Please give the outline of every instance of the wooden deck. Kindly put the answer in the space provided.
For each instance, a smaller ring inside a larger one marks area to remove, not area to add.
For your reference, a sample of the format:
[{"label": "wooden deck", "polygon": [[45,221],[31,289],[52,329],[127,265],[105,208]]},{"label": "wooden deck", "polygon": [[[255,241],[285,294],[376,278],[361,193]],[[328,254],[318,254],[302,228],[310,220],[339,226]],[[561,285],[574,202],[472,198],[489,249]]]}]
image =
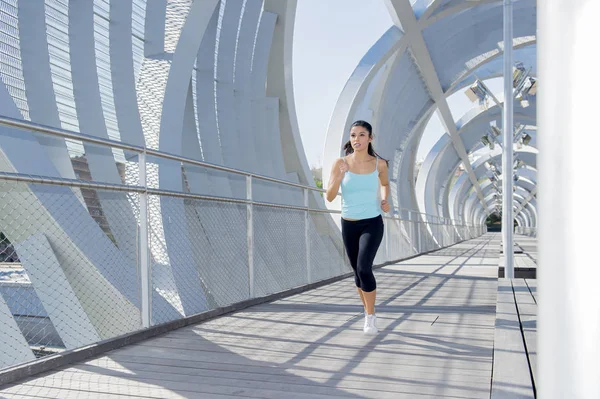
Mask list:
[{"label": "wooden deck", "polygon": [[144,342],[109,352],[98,358],[75,364],[0,389],[1,398],[93,398],[114,397],[151,398],[352,398],[490,398],[498,282],[497,277],[500,233],[489,233],[484,236],[452,247],[377,270],[379,335],[371,338],[362,334],[363,315],[351,278],[314,290],[171,332]]},{"label": "wooden deck", "polygon": [[[500,279],[498,286],[498,297],[496,313],[496,325],[494,347],[494,365],[492,383],[491,399],[534,399],[536,395],[537,353],[537,279],[515,278],[511,279]],[[523,236],[516,236],[515,241],[524,253],[514,255],[514,267],[537,269],[537,242],[535,238]],[[504,265],[502,257],[498,264]]]}]

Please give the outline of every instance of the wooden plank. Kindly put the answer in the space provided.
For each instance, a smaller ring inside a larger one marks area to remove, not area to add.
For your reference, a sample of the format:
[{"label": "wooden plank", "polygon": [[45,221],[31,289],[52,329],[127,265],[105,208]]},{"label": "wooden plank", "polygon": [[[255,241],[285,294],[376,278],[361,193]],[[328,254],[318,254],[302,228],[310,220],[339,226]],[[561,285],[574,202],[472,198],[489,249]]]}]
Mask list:
[{"label": "wooden plank", "polygon": [[450,331],[446,337],[433,334],[404,334],[400,337],[384,338],[375,342],[369,342],[365,346],[365,340],[357,339],[340,343],[329,341],[322,343],[291,341],[270,341],[258,339],[248,340],[244,338],[232,338],[225,335],[214,336],[214,338],[203,336],[183,339],[169,336],[150,341],[145,341],[134,346],[144,351],[143,347],[157,347],[179,349],[186,349],[192,351],[213,351],[222,352],[233,351],[246,354],[263,352],[276,351],[296,353],[303,350],[316,350],[326,353],[334,352],[341,357],[352,355],[358,350],[369,350],[386,355],[401,351],[406,352],[411,348],[420,347],[416,354],[425,351],[438,351],[446,348],[451,344],[458,351],[471,353],[486,352],[493,347],[493,339],[478,340],[471,337],[457,337],[451,336]]},{"label": "wooden plank", "polygon": [[[349,350],[365,348],[375,348],[378,343],[385,344],[387,350],[397,349],[397,343],[416,341],[440,340],[445,341],[453,340],[459,344],[474,344],[492,347],[493,343],[489,329],[485,329],[481,332],[477,331],[469,331],[468,327],[457,327],[458,332],[453,330],[455,323],[444,326],[437,326],[438,323],[443,324],[443,320],[438,319],[435,323],[435,328],[421,332],[404,330],[399,337],[385,337],[372,343],[350,335],[342,342],[338,341],[339,336],[334,337],[321,345],[332,350]],[[172,334],[164,339],[185,341],[200,339],[225,347],[241,345],[247,347],[260,347],[267,344],[271,349],[288,348],[293,345],[301,347],[310,346],[315,343],[308,337],[289,338],[281,337],[262,337],[244,332],[237,333],[233,332],[222,334],[215,331],[210,332],[201,332],[190,334]],[[414,323],[412,329],[423,323]],[[404,340],[399,342],[393,340],[398,338]],[[406,329],[408,324],[404,324],[402,329]],[[142,341],[142,346],[148,343]]]},{"label": "wooden plank", "polygon": [[[338,376],[336,372],[328,371],[322,371],[320,376],[313,376],[309,378],[288,372],[278,375],[265,376],[249,373],[221,371],[206,368],[202,369],[196,369],[189,373],[182,373],[179,368],[169,369],[176,372],[169,372],[163,368],[141,370],[137,369],[134,377],[146,380],[180,382],[208,381],[213,379],[219,383],[227,383],[227,380],[241,381],[252,386],[259,386],[265,388],[270,384],[279,389],[281,385],[290,386],[287,390],[302,392],[305,386],[315,384],[324,388],[351,389],[361,389],[388,392],[402,392],[412,386],[426,385],[435,386],[444,385],[451,388],[465,389],[478,381],[468,376],[461,379],[448,380],[442,375],[433,378],[427,373],[421,370],[419,374],[430,378],[415,380],[414,375],[404,376],[399,375],[383,378],[375,374],[371,375],[360,374],[358,377]],[[97,368],[89,366],[80,366],[70,372],[93,374],[97,373]],[[128,369],[112,369],[103,372],[103,375],[120,376]],[[479,381],[478,390],[489,391],[489,384],[485,381]]]},{"label": "wooden plank", "polygon": [[193,361],[201,356],[202,360],[207,362],[246,365],[262,364],[266,362],[271,366],[287,365],[294,366],[308,366],[317,363],[324,367],[333,369],[350,365],[354,367],[372,367],[386,365],[392,367],[402,367],[407,364],[429,365],[431,367],[442,367],[446,364],[452,363],[454,367],[472,370],[480,368],[490,370],[492,351],[485,355],[472,356],[468,355],[458,356],[442,352],[428,354],[424,353],[408,353],[402,352],[393,355],[377,356],[371,354],[357,353],[355,358],[336,358],[333,354],[321,356],[314,356],[307,353],[282,355],[275,353],[248,355],[239,355],[234,353],[196,352],[187,352],[183,350],[165,350],[161,348],[152,348],[148,347],[142,352],[137,348],[127,348],[120,351],[120,355],[133,356],[143,356],[148,362],[166,357],[179,361]]},{"label": "wooden plank", "polygon": [[525,282],[529,289],[537,305],[538,296],[537,298],[537,280],[533,279],[526,279]]},{"label": "wooden plank", "polygon": [[390,382],[390,379],[402,377],[402,373],[406,371],[413,373],[423,373],[428,375],[431,379],[445,377],[448,382],[470,380],[470,377],[489,377],[489,371],[481,370],[469,370],[457,368],[444,369],[431,367],[426,364],[416,365],[405,365],[395,368],[383,368],[375,375],[370,375],[360,368],[343,375],[335,375],[333,370],[320,366],[309,368],[292,366],[280,367],[275,367],[255,365],[238,365],[231,363],[191,362],[181,362],[168,359],[161,359],[157,362],[153,359],[144,361],[148,358],[132,358],[121,356],[97,359],[70,369],[80,369],[88,366],[96,370],[100,369],[123,370],[133,370],[137,373],[143,371],[154,371],[175,374],[202,375],[206,373],[214,376],[228,374],[242,379],[275,380],[280,379],[291,383],[295,377],[302,377],[308,379],[325,379],[331,383],[338,380],[355,381],[375,381]]},{"label": "wooden plank", "polygon": [[255,306],[110,352],[101,357],[76,364],[2,390],[0,396],[26,397],[42,393],[48,397],[110,396],[117,395],[154,398],[197,397],[324,398],[339,397],[364,398],[480,398],[489,396],[496,313],[497,270],[489,266],[498,259],[498,253],[488,250],[498,239],[480,239],[376,270],[378,289],[378,322],[381,332],[375,338],[362,334],[363,317],[360,303],[351,278],[271,303]]},{"label": "wooden plank", "polygon": [[524,279],[515,279],[513,283],[521,324],[527,350],[530,366],[533,372],[534,384],[535,386],[535,378],[537,374],[537,306],[527,284]]},{"label": "wooden plank", "polygon": [[[322,399],[340,396],[359,397],[388,398],[392,399],[402,395],[426,395],[442,397],[458,396],[476,398],[489,392],[489,384],[474,385],[470,383],[455,385],[444,382],[432,383],[420,380],[416,375],[409,379],[394,379],[391,384],[381,384],[366,382],[345,383],[341,381],[332,386],[324,386],[317,381],[302,379],[302,383],[289,383],[241,380],[232,378],[201,377],[177,374],[145,373],[141,375],[125,373],[108,370],[101,373],[92,373],[65,371],[60,376],[52,376],[38,379],[34,382],[24,384],[31,387],[69,389],[76,386],[78,390],[84,390],[115,395],[136,395],[146,397],[164,397],[164,390],[176,392],[188,391],[191,396],[208,393],[260,398],[317,398]],[[12,393],[10,388],[7,393]]]},{"label": "wooden plank", "polygon": [[507,279],[498,279],[498,297],[494,344],[494,353],[491,399],[526,398],[534,398],[528,363],[522,337],[515,303],[511,281]]}]

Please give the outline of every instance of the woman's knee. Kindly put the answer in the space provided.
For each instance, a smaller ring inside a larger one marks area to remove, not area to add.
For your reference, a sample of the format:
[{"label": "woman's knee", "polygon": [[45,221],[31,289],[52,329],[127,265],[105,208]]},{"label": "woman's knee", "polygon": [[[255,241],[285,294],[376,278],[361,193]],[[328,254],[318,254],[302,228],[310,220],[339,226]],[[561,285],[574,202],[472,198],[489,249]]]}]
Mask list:
[{"label": "woman's knee", "polygon": [[373,275],[373,277],[364,281],[361,281],[361,287],[362,291],[368,293],[374,291],[376,288],[376,281],[374,277]]},{"label": "woman's knee", "polygon": [[362,267],[364,268],[359,267],[357,273],[360,280],[367,280],[373,277],[374,277],[373,272],[371,267]]},{"label": "woman's knee", "polygon": [[358,276],[360,283],[361,289],[366,292],[374,291],[376,283],[374,275],[371,268],[366,268],[360,269],[359,267]]},{"label": "woman's knee", "polygon": [[372,283],[373,284],[368,284],[361,288],[362,291],[366,293],[368,293],[372,292],[376,290],[376,284],[374,280]]}]

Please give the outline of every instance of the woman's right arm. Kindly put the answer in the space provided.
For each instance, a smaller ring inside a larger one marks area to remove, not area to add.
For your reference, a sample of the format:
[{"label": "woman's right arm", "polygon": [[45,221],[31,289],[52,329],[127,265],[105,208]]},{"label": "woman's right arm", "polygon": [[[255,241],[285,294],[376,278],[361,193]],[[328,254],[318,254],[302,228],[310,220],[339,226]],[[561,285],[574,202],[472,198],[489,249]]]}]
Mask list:
[{"label": "woman's right arm", "polygon": [[338,158],[332,167],[329,183],[327,187],[326,193],[326,197],[327,201],[332,202],[335,198],[338,192],[345,173],[347,170],[347,165],[342,158]]}]

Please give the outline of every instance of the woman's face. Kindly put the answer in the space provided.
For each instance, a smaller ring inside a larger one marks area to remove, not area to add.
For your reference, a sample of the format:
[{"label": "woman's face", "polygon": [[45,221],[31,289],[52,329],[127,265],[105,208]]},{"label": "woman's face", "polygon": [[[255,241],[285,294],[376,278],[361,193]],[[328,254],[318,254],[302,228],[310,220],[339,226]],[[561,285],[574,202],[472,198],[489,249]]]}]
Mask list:
[{"label": "woman's face", "polygon": [[351,128],[350,135],[350,141],[355,152],[356,151],[366,151],[368,148],[368,144],[373,140],[369,137],[369,133],[366,128],[359,126],[355,126]]}]

